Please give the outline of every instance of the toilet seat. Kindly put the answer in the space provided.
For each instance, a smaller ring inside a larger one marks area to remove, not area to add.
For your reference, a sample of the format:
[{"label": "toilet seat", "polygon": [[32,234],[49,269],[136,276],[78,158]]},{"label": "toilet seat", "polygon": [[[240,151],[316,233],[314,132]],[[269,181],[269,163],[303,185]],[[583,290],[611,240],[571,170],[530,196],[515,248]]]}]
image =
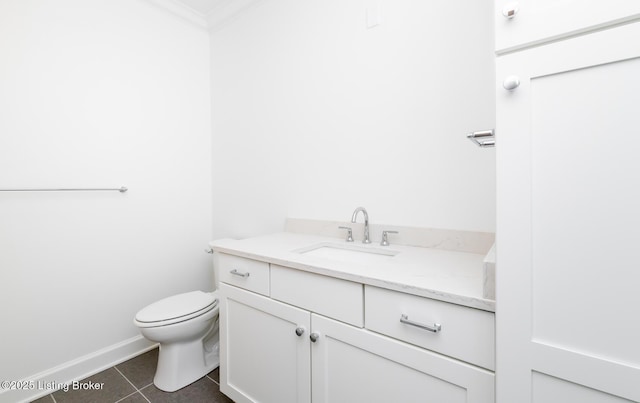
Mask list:
[{"label": "toilet seat", "polygon": [[137,326],[142,327],[154,327],[165,326],[189,320],[202,315],[216,308],[218,304],[217,291],[212,293],[207,293],[200,291],[193,291],[168,297],[158,301],[144,308],[137,313],[134,321]]}]

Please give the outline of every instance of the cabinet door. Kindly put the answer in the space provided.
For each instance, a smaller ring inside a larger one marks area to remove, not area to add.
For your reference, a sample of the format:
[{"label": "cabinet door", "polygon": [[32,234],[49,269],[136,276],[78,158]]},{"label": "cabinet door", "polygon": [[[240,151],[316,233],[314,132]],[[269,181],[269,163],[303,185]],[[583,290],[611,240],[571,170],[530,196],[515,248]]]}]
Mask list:
[{"label": "cabinet door", "polygon": [[360,402],[374,403],[402,402],[439,403],[494,403],[494,377],[493,373],[363,329],[357,328],[320,316],[312,314],[312,334],[318,335],[317,341],[312,344],[312,399],[314,403]]},{"label": "cabinet door", "polygon": [[[220,288],[220,330],[221,350],[220,383],[221,391],[236,402],[293,403],[310,402],[310,343],[309,338],[310,316],[308,312],[269,299],[262,296],[221,283]],[[300,335],[295,332],[299,328],[305,332]]]},{"label": "cabinet door", "polygon": [[[640,237],[640,48],[640,22],[499,57],[497,61],[497,273],[497,362],[497,395],[499,403],[612,402],[640,401],[640,308],[638,248]],[[520,85],[511,91],[503,89],[503,79],[511,74],[519,77]]]},{"label": "cabinet door", "polygon": [[[536,44],[627,21],[640,17],[640,1],[634,0],[528,0],[515,1],[511,0],[500,0],[495,3],[495,32],[496,50],[500,53]],[[506,18],[503,14],[503,7],[512,8],[517,5],[518,12],[511,18]]]}]

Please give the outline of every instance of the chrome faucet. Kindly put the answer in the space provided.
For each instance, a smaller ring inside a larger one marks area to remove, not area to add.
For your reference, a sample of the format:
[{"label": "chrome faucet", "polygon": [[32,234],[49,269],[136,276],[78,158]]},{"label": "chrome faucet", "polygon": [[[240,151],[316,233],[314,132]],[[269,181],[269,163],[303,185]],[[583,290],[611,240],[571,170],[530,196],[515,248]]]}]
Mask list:
[{"label": "chrome faucet", "polygon": [[364,238],[362,242],[366,244],[372,243],[371,242],[369,238],[369,219],[368,214],[365,208],[363,207],[357,207],[353,213],[351,221],[352,223],[356,223],[356,219],[359,212],[362,211],[364,218]]}]

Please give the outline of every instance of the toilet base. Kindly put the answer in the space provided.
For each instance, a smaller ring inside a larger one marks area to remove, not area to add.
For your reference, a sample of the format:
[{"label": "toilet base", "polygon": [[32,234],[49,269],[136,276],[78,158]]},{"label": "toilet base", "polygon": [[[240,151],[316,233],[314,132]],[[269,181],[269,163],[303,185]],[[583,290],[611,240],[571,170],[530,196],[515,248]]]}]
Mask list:
[{"label": "toilet base", "polygon": [[154,379],[154,384],[157,388],[166,392],[173,392],[186,386],[200,379],[219,366],[219,347],[217,343],[209,349],[203,349],[203,340],[195,340],[188,343],[175,344],[171,343],[164,345],[161,342],[160,347],[157,367]]},{"label": "toilet base", "polygon": [[[198,380],[219,366],[219,307],[214,304],[206,306],[208,310],[197,316],[193,316],[181,321],[174,321],[162,319],[158,321],[140,321],[137,314],[134,322],[140,329],[143,336],[149,340],[158,342],[160,346],[154,384],[158,389],[168,392],[173,392],[186,386]],[[160,308],[166,309],[161,303],[166,305],[170,302],[191,297],[186,293],[162,300],[143,309],[143,319],[148,316],[152,318],[160,316],[157,311],[160,304]],[[213,292],[211,296],[215,301],[217,293]],[[171,315],[171,309],[167,315]]]}]

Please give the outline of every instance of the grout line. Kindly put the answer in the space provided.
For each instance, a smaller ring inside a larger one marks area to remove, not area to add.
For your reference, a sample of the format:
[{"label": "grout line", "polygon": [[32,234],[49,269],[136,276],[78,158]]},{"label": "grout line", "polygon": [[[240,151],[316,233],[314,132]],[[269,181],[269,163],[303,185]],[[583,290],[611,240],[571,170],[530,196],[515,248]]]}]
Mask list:
[{"label": "grout line", "polygon": [[50,395],[54,403],[58,403],[57,402],[54,396],[53,397],[53,393],[50,394]]},{"label": "grout line", "polygon": [[128,398],[131,397],[131,396],[139,393],[139,391],[135,391],[126,396],[120,399],[115,402],[116,403],[123,401],[123,400]]},{"label": "grout line", "polygon": [[145,396],[147,395],[144,395],[143,390],[154,384],[152,383],[149,384],[143,387],[139,390],[139,392],[144,398],[147,402],[151,403],[150,399]]},{"label": "grout line", "polygon": [[112,367],[128,382],[134,387],[135,391],[129,395],[117,401],[116,403],[121,401],[126,398],[136,393],[138,393],[146,400],[150,403],[149,399],[143,394],[140,391],[116,366]]},{"label": "grout line", "polygon": [[136,391],[140,391],[139,390],[124,374],[115,366],[113,368],[129,383],[133,386]]},{"label": "grout line", "polygon": [[205,376],[213,381],[213,383],[214,383],[220,387],[220,382],[217,381],[208,375],[212,372],[208,372],[210,373]]},{"label": "grout line", "polygon": [[212,378],[208,375],[205,376],[212,381],[217,385],[220,386],[219,383],[220,382],[218,382],[214,379]]}]

